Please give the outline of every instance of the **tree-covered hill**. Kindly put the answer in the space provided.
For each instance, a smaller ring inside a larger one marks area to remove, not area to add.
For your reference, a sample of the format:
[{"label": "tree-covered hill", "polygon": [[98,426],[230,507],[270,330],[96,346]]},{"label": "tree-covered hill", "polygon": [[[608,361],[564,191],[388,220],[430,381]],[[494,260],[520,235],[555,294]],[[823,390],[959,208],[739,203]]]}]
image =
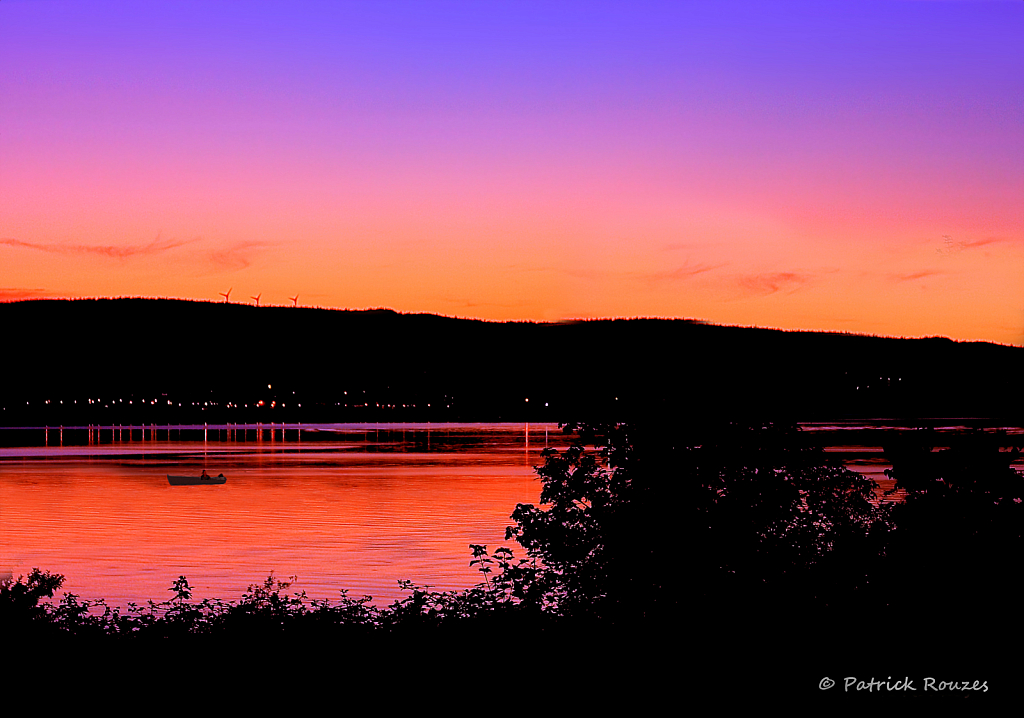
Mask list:
[{"label": "tree-covered hill", "polygon": [[489,322],[383,310],[351,311],[153,299],[33,300],[0,304],[3,344],[0,424],[9,425],[116,423],[553,420],[604,415],[618,419],[653,413],[732,416],[746,414],[788,416],[800,419],[970,417],[1013,419],[1021,415],[1023,348],[937,338],[909,339],[719,326],[686,320],[642,319],[547,323]]}]

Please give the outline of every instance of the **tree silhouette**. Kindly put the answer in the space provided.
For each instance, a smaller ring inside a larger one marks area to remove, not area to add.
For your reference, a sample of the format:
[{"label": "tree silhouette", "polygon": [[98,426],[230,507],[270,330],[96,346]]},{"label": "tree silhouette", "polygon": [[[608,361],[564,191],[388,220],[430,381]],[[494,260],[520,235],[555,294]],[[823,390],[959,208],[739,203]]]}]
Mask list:
[{"label": "tree silhouette", "polygon": [[580,438],[564,452],[545,450],[545,465],[537,469],[543,483],[539,506],[519,504],[505,538],[516,540],[547,569],[541,577],[550,600],[562,614],[620,620],[667,619],[695,597],[708,606],[773,601],[780,603],[799,595],[804,602],[828,604],[864,583],[888,526],[888,509],[874,502],[874,482],[848,469],[813,445],[791,424],[728,423],[708,426],[628,425],[573,426]]},{"label": "tree silhouette", "polygon": [[979,624],[1002,621],[1015,613],[1019,565],[1024,557],[1024,476],[1010,465],[1020,457],[1021,448],[1006,433],[976,430],[945,438],[928,429],[902,434],[884,448],[893,467],[889,473],[895,480],[895,489],[906,490],[906,499],[892,508],[895,529],[888,545],[886,583],[891,607],[899,613],[915,616],[921,620]]}]

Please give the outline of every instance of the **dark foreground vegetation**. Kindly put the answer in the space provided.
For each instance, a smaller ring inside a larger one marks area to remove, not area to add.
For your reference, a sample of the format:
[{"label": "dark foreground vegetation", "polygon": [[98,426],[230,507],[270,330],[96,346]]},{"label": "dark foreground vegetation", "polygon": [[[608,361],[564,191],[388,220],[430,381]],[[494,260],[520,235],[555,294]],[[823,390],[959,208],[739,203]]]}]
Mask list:
[{"label": "dark foreground vegetation", "polygon": [[[170,600],[120,610],[67,595],[53,602],[63,577],[37,570],[1,587],[0,610],[6,638],[18,645],[67,645],[195,651],[201,647],[248,646],[242,654],[272,655],[285,644],[287,655],[375,656],[417,667],[435,666],[441,655],[473,656],[490,669],[525,671],[548,690],[583,690],[592,697],[645,680],[707,696],[775,696],[799,701],[867,699],[817,688],[822,677],[913,678],[919,689],[928,675],[946,681],[987,681],[987,691],[954,691],[956,700],[975,700],[986,692],[1007,692],[1022,634],[1017,596],[1024,549],[1024,476],[1010,467],[1022,451],[1004,434],[975,430],[936,448],[937,436],[926,430],[905,433],[885,448],[905,501],[876,496],[874,483],[846,469],[790,424],[739,423],[693,425],[637,424],[570,425],[576,440],[566,452],[546,451],[541,506],[517,505],[505,537],[526,555],[473,545],[471,561],[484,580],[469,591],[433,592],[408,584],[409,596],[383,608],[344,593],[337,600],[310,600],[272,576],[236,601],[193,600],[186,576],[174,581]],[[884,701],[929,697],[919,691],[885,697]]]}]

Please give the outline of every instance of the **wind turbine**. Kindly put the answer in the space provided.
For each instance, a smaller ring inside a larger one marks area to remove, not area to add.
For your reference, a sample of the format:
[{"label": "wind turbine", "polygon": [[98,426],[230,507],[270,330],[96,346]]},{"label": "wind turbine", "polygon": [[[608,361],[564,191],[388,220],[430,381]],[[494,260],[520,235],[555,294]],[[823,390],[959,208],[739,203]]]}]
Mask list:
[{"label": "wind turbine", "polygon": [[230,294],[233,288],[229,288],[229,290],[225,293],[226,292],[218,293],[225,298],[225,303],[228,303]]},{"label": "wind turbine", "polygon": [[298,294],[293,297],[290,298],[293,303],[293,306],[297,306],[297,300],[299,295]]},{"label": "wind turbine", "polygon": [[261,293],[255,296],[251,296],[250,298],[254,300],[256,306],[259,306],[260,296],[261,298]]}]

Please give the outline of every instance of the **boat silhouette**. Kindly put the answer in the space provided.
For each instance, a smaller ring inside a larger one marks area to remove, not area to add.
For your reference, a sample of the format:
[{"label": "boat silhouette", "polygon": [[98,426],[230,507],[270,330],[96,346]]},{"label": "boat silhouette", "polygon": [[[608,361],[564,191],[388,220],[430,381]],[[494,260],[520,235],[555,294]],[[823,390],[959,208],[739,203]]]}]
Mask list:
[{"label": "boat silhouette", "polygon": [[226,483],[226,477],[222,474],[215,477],[206,475],[200,476],[185,476],[167,475],[168,480],[171,485],[209,485],[222,484]]}]

